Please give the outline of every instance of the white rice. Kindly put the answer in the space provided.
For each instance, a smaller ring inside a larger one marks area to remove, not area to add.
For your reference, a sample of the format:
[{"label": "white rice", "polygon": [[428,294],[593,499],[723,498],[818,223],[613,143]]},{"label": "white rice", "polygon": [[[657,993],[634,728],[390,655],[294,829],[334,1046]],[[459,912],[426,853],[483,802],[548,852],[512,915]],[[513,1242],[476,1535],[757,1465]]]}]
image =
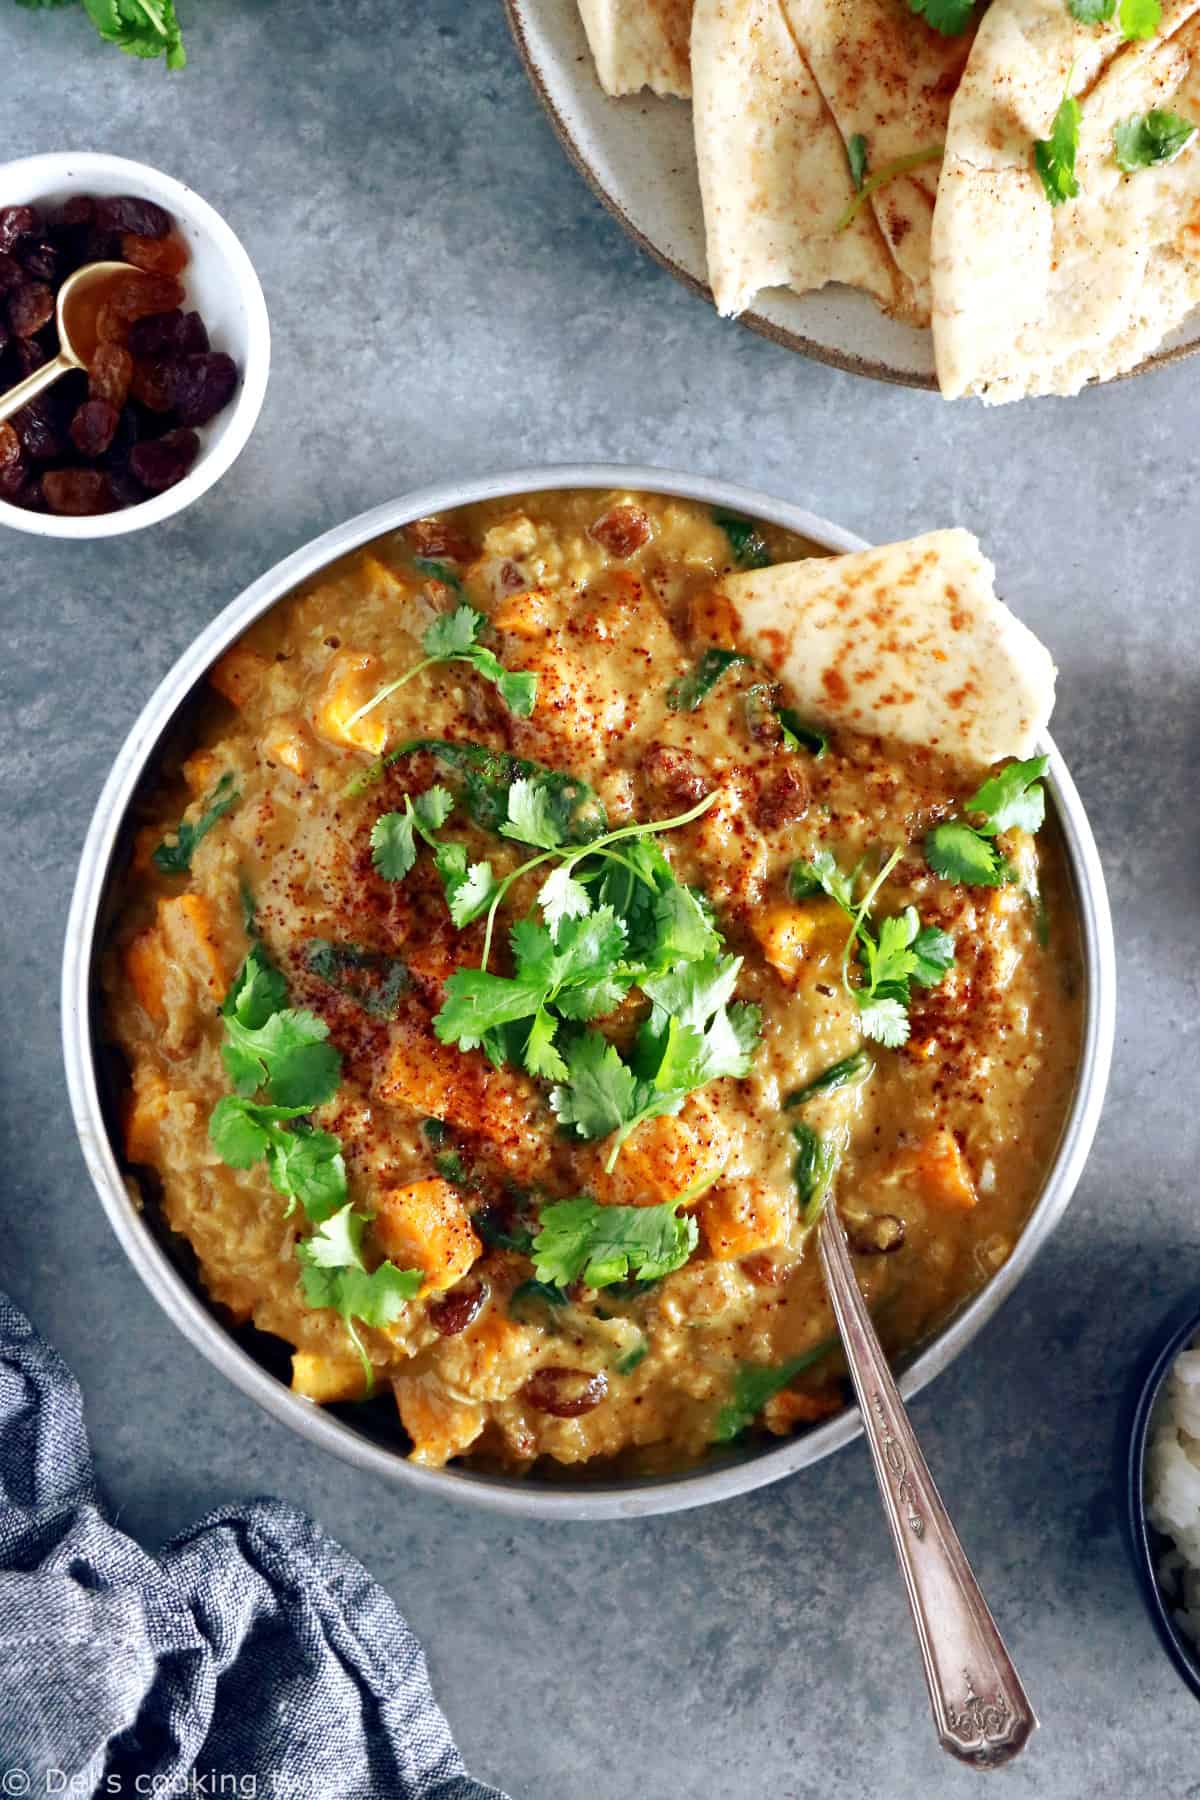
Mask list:
[{"label": "white rice", "polygon": [[1172,1605],[1173,1615],[1182,1630],[1200,1645],[1200,1338],[1178,1355],[1156,1402],[1149,1432],[1146,1461],[1146,1512],[1150,1524],[1173,1541],[1174,1548],[1160,1560],[1157,1571],[1159,1582]]}]

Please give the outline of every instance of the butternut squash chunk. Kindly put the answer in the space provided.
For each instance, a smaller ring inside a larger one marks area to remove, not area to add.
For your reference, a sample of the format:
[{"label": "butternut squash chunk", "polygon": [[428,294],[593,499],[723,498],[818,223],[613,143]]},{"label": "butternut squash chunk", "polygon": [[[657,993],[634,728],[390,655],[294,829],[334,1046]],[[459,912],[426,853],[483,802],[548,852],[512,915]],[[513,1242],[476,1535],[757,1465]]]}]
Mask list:
[{"label": "butternut squash chunk", "polygon": [[124,964],[126,975],[143,1010],[155,1022],[162,1025],[166,1018],[165,988],[168,970],[168,961],[161,931],[152,925],[140,931],[129,941],[124,953]]},{"label": "butternut squash chunk", "polygon": [[642,1205],[653,1205],[678,1196],[687,1189],[716,1176],[730,1159],[729,1135],[707,1101],[698,1095],[689,1100],[681,1114],[651,1119],[639,1127],[626,1142],[610,1175],[601,1168],[595,1180],[596,1197],[603,1202]]},{"label": "butternut squash chunk", "polygon": [[939,1128],[926,1139],[918,1150],[914,1167],[922,1191],[929,1205],[944,1211],[967,1211],[977,1204],[978,1196],[963,1152],[954,1135],[945,1128]]},{"label": "butternut squash chunk", "polygon": [[231,979],[209,901],[199,893],[186,893],[173,898],[161,900],[158,905],[158,926],[170,960],[179,963],[204,986],[215,1001],[223,1000]]},{"label": "butternut squash chunk", "polygon": [[315,710],[314,723],[319,735],[335,745],[362,750],[372,755],[380,754],[386,742],[387,732],[386,722],[378,710],[354,721],[354,716],[383,682],[378,659],[366,652],[344,651],[334,657]]},{"label": "butternut squash chunk", "polygon": [[762,948],[764,957],[788,985],[796,985],[806,962],[821,960],[841,953],[850,925],[841,909],[832,900],[822,899],[803,903],[779,902],[756,911],[751,920],[751,927]]},{"label": "butternut squash chunk", "polygon": [[291,1390],[319,1404],[359,1400],[366,1395],[366,1376],[359,1358],[345,1359],[310,1351],[296,1350],[292,1356]]},{"label": "butternut squash chunk", "polygon": [[143,1064],[139,1070],[134,1088],[127,1098],[124,1120],[124,1142],[126,1159],[131,1163],[151,1165],[158,1147],[159,1126],[166,1113],[169,1093],[165,1078],[150,1065]]},{"label": "butternut squash chunk", "polygon": [[441,1467],[452,1457],[466,1449],[482,1432],[485,1419],[484,1407],[459,1401],[447,1394],[433,1374],[395,1376],[392,1383],[402,1424],[413,1443],[412,1461],[430,1467]]},{"label": "butternut squash chunk", "polygon": [[704,1235],[713,1259],[731,1261],[785,1243],[791,1226],[790,1208],[785,1198],[762,1182],[750,1180],[733,1185],[715,1187],[700,1199],[698,1211]]},{"label": "butternut squash chunk", "polygon": [[218,660],[209,673],[209,684],[239,710],[243,710],[257,693],[271,664],[266,657],[245,645],[235,645]]},{"label": "butternut squash chunk", "polygon": [[420,1268],[425,1276],[421,1294],[446,1290],[465,1275],[483,1250],[458,1191],[442,1178],[431,1178],[384,1190],[376,1196],[373,1235],[380,1250],[401,1268]]}]

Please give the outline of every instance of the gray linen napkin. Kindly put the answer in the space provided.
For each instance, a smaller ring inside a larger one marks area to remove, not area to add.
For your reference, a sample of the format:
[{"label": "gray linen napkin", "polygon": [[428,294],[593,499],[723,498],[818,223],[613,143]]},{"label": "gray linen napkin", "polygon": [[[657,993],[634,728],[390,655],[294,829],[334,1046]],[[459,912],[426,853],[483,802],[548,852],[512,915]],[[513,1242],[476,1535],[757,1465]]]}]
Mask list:
[{"label": "gray linen napkin", "polygon": [[294,1799],[505,1800],[468,1776],[432,1693],[421,1647],[384,1592],[359,1563],[300,1512],[275,1499],[219,1508],[152,1558],[110,1522],[97,1490],[77,1385],[64,1362],[0,1293],[0,1794],[290,1796]]}]

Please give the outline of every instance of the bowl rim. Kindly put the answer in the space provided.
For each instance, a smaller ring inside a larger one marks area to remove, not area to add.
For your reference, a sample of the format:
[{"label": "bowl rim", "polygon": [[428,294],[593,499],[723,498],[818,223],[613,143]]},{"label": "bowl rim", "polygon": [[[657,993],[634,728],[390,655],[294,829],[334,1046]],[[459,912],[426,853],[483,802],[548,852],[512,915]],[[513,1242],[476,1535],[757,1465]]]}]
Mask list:
[{"label": "bowl rim", "polygon": [[1156,1556],[1145,1506],[1145,1461],[1154,1406],[1177,1356],[1192,1338],[1200,1336],[1200,1292],[1193,1290],[1170,1309],[1154,1332],[1134,1371],[1121,1434],[1124,1466],[1122,1474],[1122,1521],[1142,1600],[1163,1649],[1185,1685],[1200,1700],[1200,1646],[1190,1643],[1172,1618],[1166,1597],[1157,1579]]},{"label": "bowl rim", "polygon": [[[171,721],[217,656],[275,603],[336,559],[425,514],[488,499],[563,489],[633,489],[732,509],[788,528],[835,552],[862,549],[865,541],[797,506],[747,486],[650,466],[580,463],[520,469],[426,486],[369,509],[313,539],[260,576],[205,627],[159,683],[125,739],[103,788],[85,842],[68,918],[61,993],[63,1046],[70,1103],[85,1162],[120,1243],[146,1285],[184,1335],[223,1373],[276,1418],[356,1466],[424,1494],[460,1499],[512,1517],[581,1520],[627,1518],[674,1511],[747,1493],[826,1456],[859,1435],[861,1423],[855,1406],[805,1434],[748,1457],[672,1476],[573,1488],[455,1468],[426,1469],[383,1447],[286,1388],[233,1340],[177,1271],[130,1199],[105,1125],[96,1070],[91,1008],[99,923],[118,833],[138,784]],[[1076,1090],[1044,1188],[1008,1262],[910,1362],[899,1377],[906,1400],[946,1367],[997,1310],[1061,1218],[1081,1173],[1099,1121],[1110,1064],[1115,1022],[1115,954],[1107,894],[1096,845],[1076,789],[1060,753],[1047,735],[1048,775],[1077,895],[1086,984],[1085,1019]]]},{"label": "bowl rim", "polygon": [[53,151],[0,162],[0,204],[6,183],[14,177],[29,178],[47,195],[79,176],[81,188],[97,177],[128,183],[133,191],[146,192],[210,240],[235,285],[246,322],[247,345],[239,385],[232,407],[188,474],[174,486],[137,504],[111,513],[77,516],[32,512],[0,499],[0,524],[33,535],[64,540],[91,541],[125,535],[151,526],[184,510],[223,477],[246,445],[261,411],[269,377],[271,342],[266,302],[256,270],[235,231],[215,208],[180,180],[148,164],[102,151]]}]

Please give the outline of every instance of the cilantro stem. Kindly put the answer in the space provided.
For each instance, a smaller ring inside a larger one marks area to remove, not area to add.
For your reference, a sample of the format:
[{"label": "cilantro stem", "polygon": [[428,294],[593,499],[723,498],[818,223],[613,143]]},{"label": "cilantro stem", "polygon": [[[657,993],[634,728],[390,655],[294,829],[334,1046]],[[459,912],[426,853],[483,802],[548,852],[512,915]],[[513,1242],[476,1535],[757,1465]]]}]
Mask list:
[{"label": "cilantro stem", "polygon": [[892,852],[868,888],[854,912],[851,927],[842,953],[841,976],[844,991],[853,998],[854,992],[849,980],[849,960],[851,948],[862,935],[864,922],[877,895],[904,853],[899,845]]},{"label": "cilantro stem", "polygon": [[380,689],[363,705],[353,713],[342,728],[346,732],[372,711],[375,707],[426,668],[438,663],[461,661],[471,661],[469,657],[458,655],[445,656],[425,656],[402,675]]},{"label": "cilantro stem", "polygon": [[709,810],[719,798],[719,790],[715,789],[686,813],[664,820],[636,822],[604,835],[583,846],[561,846],[548,850],[520,865],[501,881],[488,910],[480,969],[487,970],[497,912],[507,892],[518,878],[554,858],[558,858],[569,875],[579,861],[596,854],[608,854],[609,845],[631,838],[643,836],[681,827],[693,821]]},{"label": "cilantro stem", "polygon": [[848,228],[867,199],[877,190],[894,179],[942,157],[944,153],[944,144],[937,144],[898,158],[868,175],[834,225],[833,230],[836,235]]}]

